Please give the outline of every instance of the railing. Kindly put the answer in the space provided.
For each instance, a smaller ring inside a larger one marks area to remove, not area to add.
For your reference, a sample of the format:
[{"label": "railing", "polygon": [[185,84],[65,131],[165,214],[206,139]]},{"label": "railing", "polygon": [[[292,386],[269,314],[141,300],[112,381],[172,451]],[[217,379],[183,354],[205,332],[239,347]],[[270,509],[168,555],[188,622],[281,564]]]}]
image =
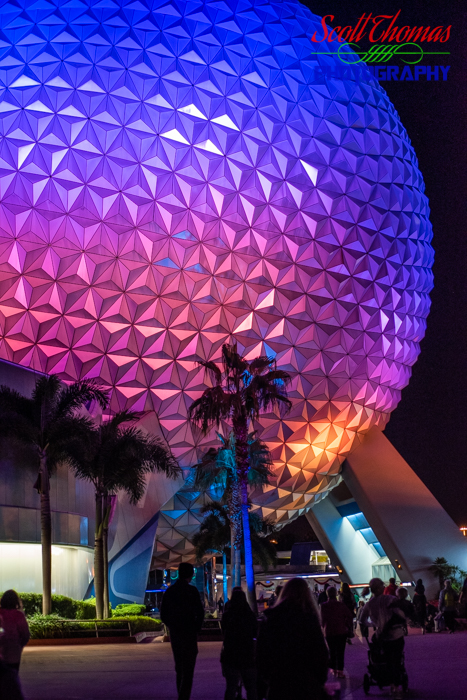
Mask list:
[{"label": "railing", "polygon": [[97,621],[95,624],[95,629],[96,637],[99,638],[99,632],[101,637],[112,637],[120,635],[123,636],[131,636],[131,624],[128,620],[126,623],[121,623],[127,625],[120,629],[111,627],[104,626],[99,629]]}]

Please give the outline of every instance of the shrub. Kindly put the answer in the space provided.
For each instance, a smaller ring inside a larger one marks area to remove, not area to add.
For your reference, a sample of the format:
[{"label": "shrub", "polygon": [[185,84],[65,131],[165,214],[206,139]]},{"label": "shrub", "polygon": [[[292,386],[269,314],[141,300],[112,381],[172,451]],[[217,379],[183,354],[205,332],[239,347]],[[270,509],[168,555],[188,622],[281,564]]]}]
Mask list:
[{"label": "shrub", "polygon": [[28,621],[32,639],[46,639],[67,638],[75,636],[83,636],[79,634],[80,630],[89,629],[93,637],[94,623],[77,623],[71,622],[62,618],[57,614],[53,614],[45,616],[41,614],[34,614]]},{"label": "shrub", "polygon": [[117,617],[138,616],[142,615],[146,610],[146,606],[141,604],[118,604],[113,612],[113,617]]},{"label": "shrub", "polygon": [[156,619],[144,616],[128,616],[124,618],[119,618],[119,620],[124,620],[130,622],[131,635],[141,632],[146,631],[160,631],[162,628],[162,623],[160,619]]},{"label": "shrub", "polygon": [[[95,598],[91,598],[86,600],[76,600],[65,596],[52,594],[52,619],[58,618],[72,620],[92,620],[96,618]],[[38,593],[18,593],[23,605],[23,611],[28,619],[38,615],[40,619],[46,619],[42,615],[42,594]],[[109,605],[109,615],[113,614]]]},{"label": "shrub", "polygon": [[96,611],[95,598],[91,598],[83,601],[76,601],[76,616],[75,616],[77,620],[91,620],[96,618]]},{"label": "shrub", "polygon": [[42,594],[36,593],[18,593],[19,596],[22,602],[23,610],[26,616],[29,617],[37,613],[42,613]]},{"label": "shrub", "polygon": [[76,618],[77,608],[78,601],[66,596],[53,594],[52,597],[52,614],[56,614],[60,617],[70,620]]},{"label": "shrub", "polygon": [[[34,614],[29,620],[31,638],[36,639],[54,639],[65,638],[94,637],[96,625],[99,631],[109,630],[109,636],[112,636],[112,631],[126,629],[129,622],[132,636],[138,632],[149,631],[159,631],[162,627],[162,621],[142,616],[131,616],[108,620],[103,621],[99,620],[84,620],[74,621],[66,620],[55,614],[44,616],[40,614]],[[107,636],[101,632],[99,636]]]}]

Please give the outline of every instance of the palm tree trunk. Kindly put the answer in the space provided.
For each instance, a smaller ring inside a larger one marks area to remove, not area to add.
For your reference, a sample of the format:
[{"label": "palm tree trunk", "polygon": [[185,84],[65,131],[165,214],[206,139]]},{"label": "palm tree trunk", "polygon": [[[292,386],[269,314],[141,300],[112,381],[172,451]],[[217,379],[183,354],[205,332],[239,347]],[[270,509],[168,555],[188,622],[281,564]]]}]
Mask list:
[{"label": "palm tree trunk", "polygon": [[[235,585],[236,565],[235,552],[236,554],[235,543],[235,537],[233,521],[231,517],[230,521],[231,525],[230,527],[231,535],[230,558],[230,572],[229,597],[231,597],[231,591]],[[227,602],[227,599],[224,601]]]},{"label": "palm tree trunk", "polygon": [[228,590],[227,567],[227,561],[225,549],[222,553],[223,573],[223,596],[224,606],[228,599]]},{"label": "palm tree trunk", "polygon": [[109,573],[108,550],[108,539],[109,523],[111,507],[110,497],[107,494],[104,499],[104,512],[102,534],[103,567],[103,618],[108,620],[110,607],[109,588]]},{"label": "palm tree trunk", "polygon": [[237,587],[241,585],[241,557],[242,535],[241,493],[238,478],[235,479],[232,484],[232,488],[230,508],[231,515],[230,520],[233,532],[233,559],[234,563],[232,581],[232,587]]},{"label": "palm tree trunk", "polygon": [[94,583],[96,602],[96,615],[97,619],[103,619],[104,566],[103,555],[103,496],[97,490],[95,495],[96,503],[95,543],[94,554]]},{"label": "palm tree trunk", "polygon": [[217,601],[218,597],[217,594],[217,580],[216,561],[216,557],[215,554],[212,558],[212,585],[213,601],[215,609],[216,611],[217,609]]},{"label": "palm tree trunk", "polygon": [[247,587],[247,595],[250,606],[254,613],[257,614],[257,605],[254,574],[252,550],[249,520],[248,491],[246,480],[242,487],[242,511],[243,529],[245,560],[245,571]]},{"label": "palm tree trunk", "polygon": [[110,600],[109,597],[108,569],[108,529],[103,529],[102,546],[103,574],[103,619],[108,619],[109,615]]},{"label": "palm tree trunk", "polygon": [[241,546],[239,546],[235,551],[236,565],[236,571],[235,586],[237,587],[241,587]]},{"label": "palm tree trunk", "polygon": [[43,615],[49,615],[52,611],[52,559],[51,555],[52,541],[51,513],[50,502],[50,486],[46,454],[42,453],[40,457],[40,464],[39,477],[36,483],[40,494],[41,516],[41,533],[42,567],[42,585],[43,589],[42,608]]},{"label": "palm tree trunk", "polygon": [[245,571],[247,587],[247,596],[250,606],[254,613],[257,613],[257,606],[254,575],[249,518],[248,495],[248,477],[249,465],[248,442],[248,420],[246,414],[242,413],[233,417],[233,428],[235,437],[236,449],[236,460],[238,476],[241,493],[241,506],[245,560]]}]

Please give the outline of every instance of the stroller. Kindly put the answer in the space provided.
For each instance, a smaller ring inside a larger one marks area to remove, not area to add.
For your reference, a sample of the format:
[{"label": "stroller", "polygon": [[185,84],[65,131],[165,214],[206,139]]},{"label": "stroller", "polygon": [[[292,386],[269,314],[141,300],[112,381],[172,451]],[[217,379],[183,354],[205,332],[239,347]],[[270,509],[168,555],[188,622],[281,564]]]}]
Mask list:
[{"label": "stroller", "polygon": [[[365,694],[368,695],[372,685],[377,686],[381,689],[385,686],[391,685],[392,681],[391,666],[385,657],[384,650],[378,641],[370,641],[366,635],[368,646],[368,673],[365,673],[363,680],[363,689]],[[401,664],[401,673],[400,675],[403,692],[407,692],[409,683],[408,675],[404,663],[404,655],[402,655]]]}]

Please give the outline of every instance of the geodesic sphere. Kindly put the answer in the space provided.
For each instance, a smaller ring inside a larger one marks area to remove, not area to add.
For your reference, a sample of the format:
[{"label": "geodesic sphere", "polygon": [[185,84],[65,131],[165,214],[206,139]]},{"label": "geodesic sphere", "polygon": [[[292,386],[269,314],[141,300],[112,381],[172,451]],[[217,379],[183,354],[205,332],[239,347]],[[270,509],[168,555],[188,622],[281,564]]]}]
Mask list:
[{"label": "geodesic sphere", "polygon": [[0,12],[0,357],[68,379],[97,376],[112,389],[112,409],[157,410],[163,432],[183,464],[193,464],[202,438],[187,422],[187,407],[206,385],[196,360],[219,358],[222,343],[235,341],[249,359],[261,354],[275,355],[278,366],[291,372],[293,409],[281,421],[275,412],[262,417],[259,424],[275,458],[277,482],[254,502],[281,520],[307,507],[333,483],[357,433],[386,422],[408,380],[424,333],[431,286],[431,229],[423,183],[411,143],[385,92],[363,67],[359,81],[320,74],[316,69],[342,66],[333,44],[310,42],[315,30],[321,37],[320,20],[297,1],[208,0],[204,2],[173,0],[73,3],[57,0],[53,3],[6,2]]}]

